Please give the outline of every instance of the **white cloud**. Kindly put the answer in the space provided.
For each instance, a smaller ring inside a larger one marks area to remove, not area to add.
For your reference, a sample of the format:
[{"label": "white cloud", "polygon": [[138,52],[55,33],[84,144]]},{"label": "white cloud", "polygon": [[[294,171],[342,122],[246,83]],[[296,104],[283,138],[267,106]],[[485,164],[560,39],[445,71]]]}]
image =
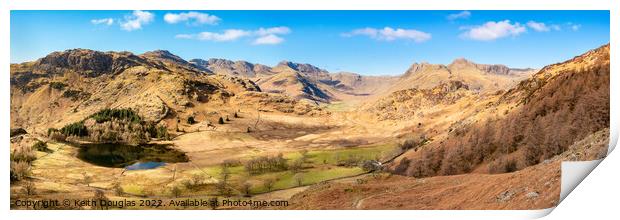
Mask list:
[{"label": "white cloud", "polygon": [[460,11],[462,12],[451,14],[449,14],[446,18],[449,20],[466,19],[470,17],[471,16],[471,12],[467,11]]},{"label": "white cloud", "polygon": [[114,23],[114,19],[110,18],[104,18],[100,19],[92,19],[90,22],[95,25],[103,24],[109,26],[113,24]]},{"label": "white cloud", "polygon": [[174,37],[180,39],[192,39],[206,41],[224,42],[229,41],[234,41],[246,37],[251,37],[255,39],[252,42],[253,45],[273,45],[283,43],[284,39],[278,35],[285,35],[291,33],[290,28],[282,26],[280,27],[260,28],[256,30],[228,29],[220,33],[214,32],[203,32],[195,34],[179,34]]},{"label": "white cloud", "polygon": [[469,30],[461,34],[462,37],[474,40],[485,41],[489,41],[511,36],[515,37],[521,34],[526,32],[526,28],[519,23],[512,23],[508,20],[503,21],[497,21],[499,22],[491,21],[487,22],[483,25],[465,28]]},{"label": "white cloud", "polygon": [[538,32],[547,32],[551,30],[552,29],[545,24],[545,23],[533,21],[529,21],[528,23],[527,21],[527,26],[532,29]]},{"label": "white cloud", "polygon": [[558,31],[562,30],[560,26],[558,25],[552,25],[549,27],[553,30]]},{"label": "white cloud", "polygon": [[190,12],[185,12],[176,14],[174,13],[168,13],[164,15],[164,19],[166,23],[175,24],[181,22],[187,22],[188,24],[197,25],[205,24],[214,25],[218,24],[221,20],[219,17],[205,13],[194,12],[192,11]]},{"label": "white cloud", "polygon": [[570,26],[571,30],[576,31],[578,31],[581,27],[581,25],[577,24],[573,24]]},{"label": "white cloud", "polygon": [[269,34],[269,35],[262,36],[254,40],[253,43],[255,45],[273,45],[278,44],[284,41],[284,39],[273,34]]},{"label": "white cloud", "polygon": [[263,28],[259,28],[255,33],[260,36],[262,36],[274,34],[279,34],[281,35],[288,34],[291,32],[289,28],[288,27],[280,26],[281,27]]},{"label": "white cloud", "polygon": [[153,13],[145,11],[135,10],[131,15],[125,16],[125,18],[120,24],[122,29],[127,31],[131,31],[141,29],[143,25],[149,24],[149,23],[153,21],[155,16]]},{"label": "white cloud", "polygon": [[238,29],[229,29],[227,30],[226,30],[222,33],[206,32],[202,32],[198,34],[196,36],[198,40],[213,41],[233,41],[251,34],[250,32]]},{"label": "white cloud", "polygon": [[399,28],[395,29],[390,27],[384,27],[383,29],[367,28],[357,29],[347,33],[343,33],[342,36],[347,37],[357,36],[358,35],[367,36],[373,39],[387,41],[393,41],[399,39],[412,40],[415,42],[420,43],[431,39],[431,34],[413,29],[405,29]]}]

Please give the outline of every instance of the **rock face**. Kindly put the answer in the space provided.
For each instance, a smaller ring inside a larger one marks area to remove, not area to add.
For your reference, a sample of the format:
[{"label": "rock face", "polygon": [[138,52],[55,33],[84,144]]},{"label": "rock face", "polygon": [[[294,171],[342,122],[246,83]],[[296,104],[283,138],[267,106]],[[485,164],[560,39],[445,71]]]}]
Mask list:
[{"label": "rock face", "polygon": [[310,64],[294,63],[295,62],[286,61],[282,61],[277,65],[280,66],[285,66],[299,72],[313,74],[325,73],[328,71],[319,68]]},{"label": "rock face", "polygon": [[84,76],[91,77],[99,76],[105,73],[118,73],[128,68],[139,65],[143,61],[138,57],[134,55],[128,55],[124,54],[117,56],[111,53],[106,53],[97,51],[81,49],[74,49],[61,52],[54,52],[45,57],[38,60],[35,65],[39,69],[45,71],[49,70],[54,72],[58,71],[69,70],[82,73]]},{"label": "rock face", "polygon": [[234,61],[223,59],[210,58],[209,60],[195,59],[190,60],[190,64],[191,63],[204,70],[221,74],[251,78],[253,78],[260,74],[270,74],[271,68],[260,64],[256,64],[250,63],[246,61]]},{"label": "rock face", "polygon": [[168,61],[173,62],[179,64],[188,64],[188,62],[178,56],[173,54],[166,50],[154,50],[156,51],[151,51],[143,53],[141,56],[144,57],[157,60],[164,61]]}]

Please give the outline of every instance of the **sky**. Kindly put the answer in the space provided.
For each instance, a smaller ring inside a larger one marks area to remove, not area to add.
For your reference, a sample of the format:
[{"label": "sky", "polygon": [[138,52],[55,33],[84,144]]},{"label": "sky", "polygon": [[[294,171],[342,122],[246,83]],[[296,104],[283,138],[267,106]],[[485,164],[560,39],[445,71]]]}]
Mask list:
[{"label": "sky", "polygon": [[332,72],[346,71],[369,75],[401,75],[415,62],[426,62],[440,64],[448,64],[457,58],[465,58],[477,63],[490,64],[502,64],[515,68],[538,68],[566,60],[609,42],[610,36],[609,11],[11,11],[10,21],[11,51],[11,64],[35,60],[53,52],[76,48],[82,48],[103,51],[129,51],[137,54],[159,49],[167,50],[187,60],[217,58],[248,61],[272,66],[283,60],[312,64]]}]

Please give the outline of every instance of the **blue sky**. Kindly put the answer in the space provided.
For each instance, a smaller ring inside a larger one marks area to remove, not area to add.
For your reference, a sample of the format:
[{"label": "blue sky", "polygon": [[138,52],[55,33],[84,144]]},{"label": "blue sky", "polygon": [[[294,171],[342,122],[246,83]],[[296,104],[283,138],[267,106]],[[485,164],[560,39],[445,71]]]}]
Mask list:
[{"label": "blue sky", "polygon": [[283,60],[313,64],[331,71],[347,71],[370,75],[401,74],[414,62],[424,62],[447,64],[456,58],[463,57],[478,63],[501,64],[519,68],[528,67],[539,68],[546,65],[562,61],[609,42],[609,11],[603,11],[11,11],[11,63],[35,60],[53,51],[60,51],[73,48],[84,48],[105,51],[130,51],[137,54],[158,49],[165,49],[188,60],[194,58],[222,58],[274,65]]}]

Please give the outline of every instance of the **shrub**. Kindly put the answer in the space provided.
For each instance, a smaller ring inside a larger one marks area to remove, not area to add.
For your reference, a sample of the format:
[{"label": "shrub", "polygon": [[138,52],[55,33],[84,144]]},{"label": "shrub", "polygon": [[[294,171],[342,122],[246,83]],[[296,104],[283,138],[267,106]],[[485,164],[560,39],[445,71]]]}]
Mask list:
[{"label": "shrub", "polygon": [[51,88],[59,90],[63,90],[67,85],[61,82],[51,82],[50,85]]},{"label": "shrub", "polygon": [[189,116],[187,119],[187,123],[191,125],[191,124],[195,124],[196,122],[194,118],[194,116]]},{"label": "shrub", "polygon": [[31,181],[27,181],[22,187],[22,189],[23,193],[29,196],[31,195],[35,195],[36,193],[36,189],[35,184]]},{"label": "shrub", "polygon": [[161,125],[157,126],[152,123],[149,123],[146,128],[146,130],[150,135],[151,137],[166,140],[170,140],[170,134],[169,134],[166,126],[165,125]]},{"label": "shrub", "polygon": [[116,196],[122,196],[124,195],[124,191],[119,181],[113,183],[112,188]]},{"label": "shrub", "polygon": [[175,198],[181,196],[182,192],[181,188],[175,185],[176,186],[171,187],[170,191],[173,197],[174,196]]},{"label": "shrub", "polygon": [[81,99],[85,99],[91,96],[91,94],[80,90],[74,90],[68,89],[70,90],[65,90],[65,92],[63,92],[62,97],[71,99],[72,101],[76,101]]},{"label": "shrub", "polygon": [[273,187],[275,184],[276,180],[272,178],[268,178],[264,180],[263,179],[263,184],[264,188],[268,191],[272,191]]},{"label": "shrub", "polygon": [[244,196],[249,196],[251,195],[251,191],[252,185],[250,182],[246,181],[244,181],[241,185],[241,190],[244,194]]},{"label": "shrub", "polygon": [[488,167],[489,173],[506,173],[513,172],[518,170],[517,161],[513,158],[509,158],[503,157],[497,159],[490,163]]},{"label": "shrub", "polygon": [[224,120],[221,116],[218,120],[218,124],[224,124]]},{"label": "shrub", "polygon": [[59,130],[54,128],[48,128],[47,132],[47,136],[49,137],[55,132],[59,132]]},{"label": "shrub", "polygon": [[296,183],[297,183],[298,186],[302,186],[303,184],[303,179],[304,177],[302,173],[298,173],[296,174],[295,174],[294,178]]},{"label": "shrub", "polygon": [[24,146],[20,146],[19,148],[15,149],[11,155],[11,161],[22,161],[28,163],[28,164],[33,161],[36,160],[36,154],[34,150],[30,147]]},{"label": "shrub", "polygon": [[24,161],[11,161],[10,166],[10,180],[11,182],[15,181],[19,181],[25,178],[30,175],[30,164]]},{"label": "shrub", "polygon": [[50,149],[49,149],[46,142],[38,141],[33,145],[33,147],[32,148],[38,151],[49,153],[54,152]]}]

